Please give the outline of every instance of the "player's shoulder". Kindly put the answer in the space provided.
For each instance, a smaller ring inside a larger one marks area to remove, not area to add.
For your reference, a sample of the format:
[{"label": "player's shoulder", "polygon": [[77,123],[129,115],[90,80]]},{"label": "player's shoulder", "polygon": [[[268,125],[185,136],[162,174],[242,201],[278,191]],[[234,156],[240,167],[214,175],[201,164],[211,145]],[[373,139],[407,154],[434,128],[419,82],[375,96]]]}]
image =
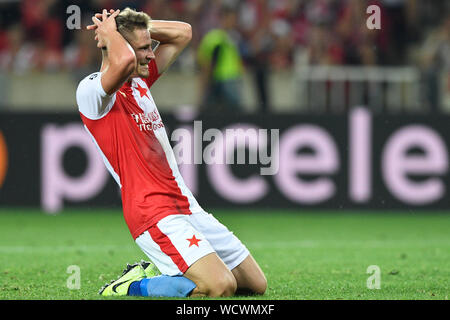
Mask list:
[{"label": "player's shoulder", "polygon": [[81,80],[78,85],[78,88],[83,85],[95,85],[98,80],[100,79],[101,73],[102,72],[95,72],[88,75]]},{"label": "player's shoulder", "polygon": [[84,77],[78,84],[77,90],[78,90],[84,86],[94,85],[95,79],[99,78],[100,76],[100,72],[94,72]]},{"label": "player's shoulder", "polygon": [[77,89],[77,96],[95,95],[99,95],[103,97],[107,96],[106,92],[104,91],[102,86],[101,83],[101,72],[95,72],[88,75],[79,82]]},{"label": "player's shoulder", "polygon": [[104,90],[101,83],[101,72],[94,72],[82,79],[78,85],[76,92],[76,99],[79,111],[86,117],[92,120],[97,120],[103,117],[110,111],[116,100],[115,93],[109,96]]}]

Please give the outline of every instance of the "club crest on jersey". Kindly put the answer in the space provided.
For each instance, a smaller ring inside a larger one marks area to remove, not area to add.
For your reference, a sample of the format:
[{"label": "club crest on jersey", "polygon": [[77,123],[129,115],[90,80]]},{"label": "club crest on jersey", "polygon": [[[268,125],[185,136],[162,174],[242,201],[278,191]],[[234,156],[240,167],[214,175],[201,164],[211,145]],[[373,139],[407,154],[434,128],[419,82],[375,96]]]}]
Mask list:
[{"label": "club crest on jersey", "polygon": [[157,110],[156,109],[151,112],[146,114],[145,113],[141,113],[135,114],[137,113],[130,114],[133,119],[137,124],[140,131],[145,131],[156,130],[164,127],[164,125]]}]

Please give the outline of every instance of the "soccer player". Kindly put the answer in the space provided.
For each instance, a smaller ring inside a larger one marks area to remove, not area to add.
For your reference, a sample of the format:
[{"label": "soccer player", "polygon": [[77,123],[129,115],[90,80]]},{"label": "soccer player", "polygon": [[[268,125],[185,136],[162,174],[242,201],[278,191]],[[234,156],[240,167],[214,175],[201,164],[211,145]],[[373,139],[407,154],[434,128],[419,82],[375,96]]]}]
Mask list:
[{"label": "soccer player", "polygon": [[[120,278],[101,289],[101,295],[129,295],[179,297],[192,296],[231,296],[237,292],[260,294],[265,292],[267,284],[264,274],[248,250],[235,235],[211,215],[203,210],[187,187],[180,173],[161,118],[150,90],[153,84],[172,63],[189,42],[192,35],[191,25],[176,21],[153,20],[145,13],[127,8],[122,11],[104,10],[93,17],[93,24],[86,28],[94,31],[97,45],[102,51],[102,64],[100,70],[88,76],[79,83],[76,96],[81,118],[99,151],[107,168],[121,188],[124,218],[134,240],[153,263],[140,263],[129,265]],[[154,264],[161,274],[155,271]]]}]

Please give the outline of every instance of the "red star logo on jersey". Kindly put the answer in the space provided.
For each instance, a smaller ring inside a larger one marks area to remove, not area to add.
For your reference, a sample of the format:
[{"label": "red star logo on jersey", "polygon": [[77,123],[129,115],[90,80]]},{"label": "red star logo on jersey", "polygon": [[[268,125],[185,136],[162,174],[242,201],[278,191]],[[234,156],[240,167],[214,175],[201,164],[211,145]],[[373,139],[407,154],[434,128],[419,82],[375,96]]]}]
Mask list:
[{"label": "red star logo on jersey", "polygon": [[200,240],[202,239],[198,239],[194,236],[196,235],[193,235],[192,238],[188,239],[185,239],[190,242],[189,245],[190,248],[193,245],[197,245],[195,246],[199,247],[198,242],[202,241]]},{"label": "red star logo on jersey", "polygon": [[142,87],[138,84],[137,83],[137,87],[134,87],[139,91],[141,99],[144,95],[148,98],[150,98],[147,95],[147,89]]}]

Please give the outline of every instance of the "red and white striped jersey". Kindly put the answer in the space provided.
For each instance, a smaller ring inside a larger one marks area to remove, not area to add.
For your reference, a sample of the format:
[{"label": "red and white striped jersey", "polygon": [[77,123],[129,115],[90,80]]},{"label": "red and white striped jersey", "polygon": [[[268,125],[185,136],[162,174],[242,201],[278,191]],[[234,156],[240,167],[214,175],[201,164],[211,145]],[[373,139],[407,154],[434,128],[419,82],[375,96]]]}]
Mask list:
[{"label": "red and white striped jersey", "polygon": [[91,136],[101,155],[107,168],[121,188],[123,210],[125,220],[134,239],[161,219],[172,214],[187,214],[203,211],[186,185],[178,169],[177,163],[162,120],[149,89],[159,76],[156,64],[153,59],[149,65],[150,76],[145,78],[134,77],[130,82],[126,82],[118,91],[111,95],[106,94],[101,84],[101,72],[93,73],[82,80],[77,88],[76,97],[81,117],[86,129]]}]

